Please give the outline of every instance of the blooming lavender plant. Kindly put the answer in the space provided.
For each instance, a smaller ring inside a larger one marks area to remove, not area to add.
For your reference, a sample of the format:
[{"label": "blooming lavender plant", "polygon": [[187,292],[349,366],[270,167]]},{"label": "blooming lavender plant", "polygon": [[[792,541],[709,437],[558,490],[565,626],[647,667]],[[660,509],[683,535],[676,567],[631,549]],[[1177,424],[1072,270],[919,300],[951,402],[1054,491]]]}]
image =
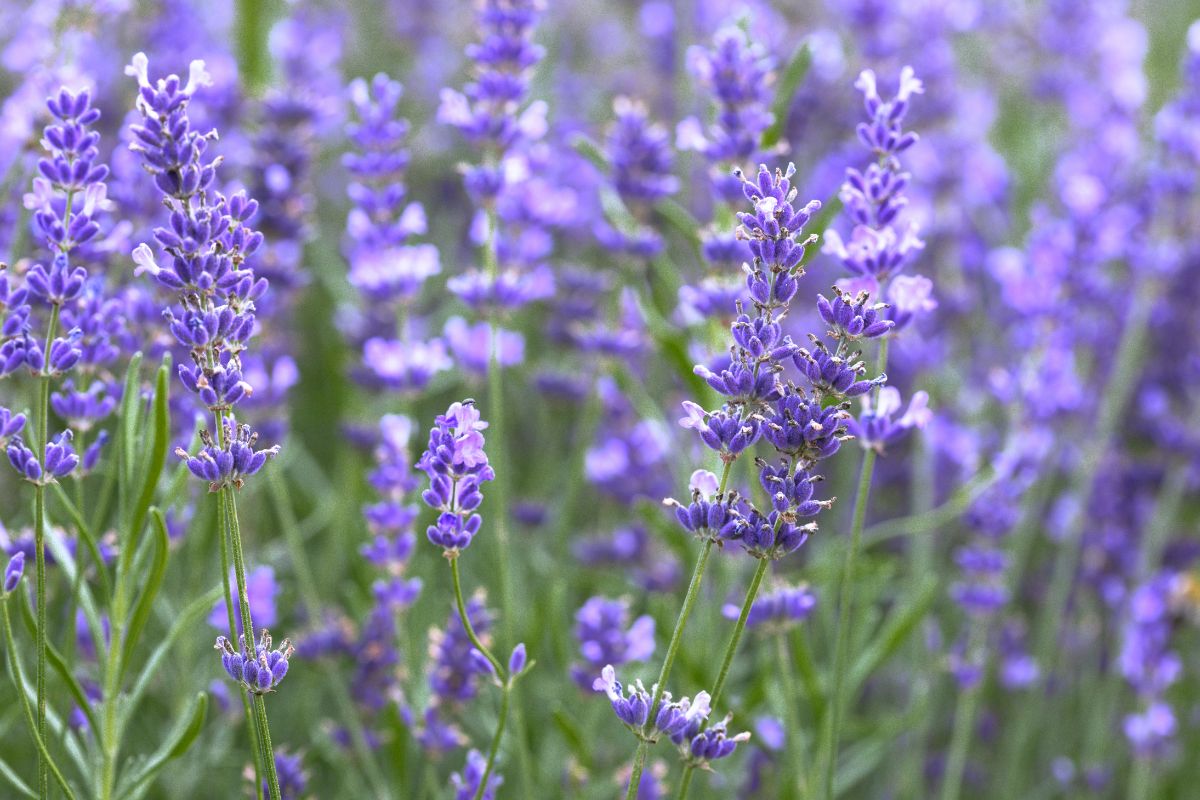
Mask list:
[{"label": "blooming lavender plant", "polygon": [[[229,639],[217,642],[226,671],[255,697],[245,708],[258,740],[259,757],[273,800],[281,798],[263,695],[277,685],[287,671],[290,644],[273,651],[265,630],[252,651],[245,642],[255,631],[246,584],[246,571],[234,493],[279,449],[254,450],[258,435],[236,421],[233,408],[253,390],[243,376],[241,357],[255,331],[255,302],[268,288],[266,279],[256,276],[248,261],[261,246],[264,237],[247,224],[257,211],[257,203],[240,192],[226,197],[213,187],[219,160],[207,154],[215,133],[203,134],[191,127],[187,110],[195,92],[212,81],[202,61],[192,62],[186,84],[175,74],[151,83],[146,55],[138,53],[125,72],[138,81],[137,109],[143,122],[134,126],[132,149],[140,155],[170,213],[170,227],[155,228],[154,238],[171,261],[168,267],[160,267],[150,246],[141,243],[133,254],[138,273],[147,273],[162,287],[176,294],[177,304],[163,312],[169,328],[191,363],[179,364],[179,379],[216,421],[216,437],[203,436],[204,448],[196,455],[176,451],[192,473],[208,483],[211,492],[219,493],[223,520],[221,537],[222,573],[227,573],[231,549],[241,618],[246,633],[235,650]],[[232,597],[225,583],[230,637],[236,636]]]}]

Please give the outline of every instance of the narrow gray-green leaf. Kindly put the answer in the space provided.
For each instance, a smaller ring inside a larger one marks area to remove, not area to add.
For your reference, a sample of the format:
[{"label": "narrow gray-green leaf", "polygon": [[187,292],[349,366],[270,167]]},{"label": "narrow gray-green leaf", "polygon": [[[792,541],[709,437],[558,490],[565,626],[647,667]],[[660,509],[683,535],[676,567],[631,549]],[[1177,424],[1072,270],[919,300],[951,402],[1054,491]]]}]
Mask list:
[{"label": "narrow gray-green leaf", "polygon": [[764,133],[762,139],[762,149],[770,149],[780,141],[785,130],[793,98],[809,71],[812,61],[812,53],[807,42],[801,42],[780,75],[777,85],[775,100],[772,109],[774,117],[773,123]]},{"label": "narrow gray-green leaf", "polygon": [[152,526],[152,538],[154,545],[153,560],[146,581],[135,605],[124,635],[120,676],[122,682],[133,656],[133,652],[152,611],[152,605],[164,580],[169,549],[169,536],[165,518],[159,509],[153,507],[150,511]]}]

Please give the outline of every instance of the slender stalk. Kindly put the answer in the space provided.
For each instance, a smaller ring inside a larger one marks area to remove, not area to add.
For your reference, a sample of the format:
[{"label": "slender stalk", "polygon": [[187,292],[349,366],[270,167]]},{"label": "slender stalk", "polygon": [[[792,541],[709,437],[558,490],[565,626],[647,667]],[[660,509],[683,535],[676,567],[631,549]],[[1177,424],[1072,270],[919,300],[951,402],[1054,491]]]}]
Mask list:
[{"label": "slender stalk", "polygon": [[[1067,607],[1083,553],[1083,533],[1088,520],[1087,511],[1095,480],[1141,370],[1141,355],[1147,334],[1150,313],[1162,289],[1162,281],[1152,278],[1140,282],[1118,344],[1113,368],[1102,392],[1094,429],[1086,441],[1071,483],[1072,493],[1077,501],[1077,508],[1065,526],[1056,558],[1047,596],[1038,616],[1034,654],[1047,680],[1052,675],[1060,649],[1058,645],[1062,628],[1067,622]],[[1021,705],[1006,763],[1007,792],[1018,797],[1026,745],[1037,724],[1046,703],[1027,703]]]},{"label": "slender stalk", "polygon": [[685,770],[681,778],[680,785],[676,795],[677,800],[685,800],[688,794],[694,771],[694,767],[688,766]]},{"label": "slender stalk", "polygon": [[[717,709],[741,637],[744,632],[751,609],[765,575],[771,563],[769,559],[761,558],[746,594],[741,610],[725,652],[716,683],[711,694],[710,705],[713,709]],[[679,800],[685,800],[695,766],[690,763],[684,770],[678,795]]]},{"label": "slender stalk", "polygon": [[[647,727],[653,724],[657,706],[664,690],[675,660],[689,616],[695,603],[713,545],[713,541],[709,539],[705,543],[695,565],[693,573],[656,683],[648,717]],[[648,751],[648,743],[644,730],[634,754],[631,776],[627,792],[627,800],[635,800]],[[733,462],[725,461],[717,493],[723,495],[727,488]]]},{"label": "slender stalk", "polygon": [[[500,586],[502,617],[506,638],[511,642],[515,623],[513,610],[511,549],[509,545],[508,521],[509,517],[507,455],[505,444],[506,427],[502,376],[499,355],[500,316],[498,310],[491,315],[488,375],[488,394],[489,416],[494,426],[489,442],[489,456],[496,474],[491,494],[495,503],[493,528],[496,534],[497,558],[497,578]],[[499,271],[497,232],[499,221],[495,208],[488,207],[487,212],[487,233],[482,248],[482,257],[486,274],[493,282],[497,279]]]},{"label": "slender stalk", "polygon": [[[243,633],[246,637],[247,647],[254,652],[254,629],[246,585],[246,573],[241,534],[234,493],[232,487],[226,486],[221,489],[220,494],[226,507],[226,521],[231,544],[231,550]],[[255,695],[253,702],[255,724],[263,760],[262,768],[268,785],[270,800],[281,800],[281,796],[263,695]]]},{"label": "slender stalk", "polygon": [[[46,674],[47,670],[47,638],[48,616],[46,589],[45,532],[45,481],[50,477],[44,474],[35,487],[35,513],[34,530],[35,540],[37,617],[36,662],[37,730],[42,742],[47,742]],[[44,373],[41,377],[37,402],[37,433],[40,437],[40,464],[45,465],[47,447],[49,440],[50,353],[51,343],[57,332],[60,310],[59,304],[53,303],[51,309],[44,345],[43,360]],[[48,796],[49,770],[47,759],[39,748],[38,759],[39,790],[43,797]]]},{"label": "slender stalk", "polygon": [[[838,611],[833,670],[833,682],[825,720],[823,742],[819,752],[823,756],[824,766],[821,794],[826,800],[834,800],[833,787],[837,761],[838,740],[845,701],[843,697],[845,676],[849,654],[849,630],[853,620],[853,596],[852,588],[855,565],[860,548],[877,451],[869,447],[864,454],[855,497],[850,543],[845,556],[839,590]],[[889,339],[885,337],[880,344],[876,373],[884,374],[888,358]]]},{"label": "slender stalk", "polygon": [[749,614],[766,573],[771,563],[769,559],[761,558],[758,564],[724,655],[717,681],[712,692],[710,703],[713,708],[717,707],[731,668],[737,648],[746,626]]},{"label": "slender stalk", "polygon": [[[45,739],[39,732],[26,692],[24,678],[17,658],[15,640],[13,634],[7,596],[0,603],[4,624],[6,646],[11,677],[22,704],[22,709],[39,754],[39,764],[44,763],[49,774],[53,776],[69,800],[75,800],[75,796],[60,770],[54,762],[46,746]],[[41,797],[48,797],[48,786],[42,792]]]},{"label": "slender stalk", "polygon": [[[958,800],[967,759],[984,682],[982,676],[973,685],[959,693],[956,704],[950,749],[942,785],[941,800]],[[984,637],[985,621],[975,621],[968,647],[968,659],[981,647]]]},{"label": "slender stalk", "polygon": [[784,708],[785,722],[788,727],[783,750],[780,760],[780,783],[781,793],[780,800],[790,800],[797,795],[797,779],[794,774],[798,766],[802,775],[808,771],[803,766],[804,754],[799,746],[801,724],[797,710],[797,703],[800,696],[797,686],[793,659],[788,646],[788,631],[784,630],[774,635],[778,665],[784,697]]},{"label": "slender stalk", "polygon": [[[654,690],[647,725],[652,725],[657,708],[674,663],[688,619],[699,593],[699,589],[713,546],[713,541],[708,539],[702,549],[695,566],[692,577],[671,638]],[[642,737],[635,752],[629,786],[627,792],[627,800],[635,800],[645,764],[648,747],[647,739]],[[721,484],[723,493],[728,476],[729,468],[727,464]]]},{"label": "slender stalk", "polygon": [[469,618],[461,589],[461,579],[456,556],[447,558],[450,565],[456,605],[462,625],[471,643],[491,664],[498,676],[504,676],[506,671],[504,666],[478,637]]},{"label": "slender stalk", "polygon": [[[228,516],[229,506],[224,502],[224,498],[222,494],[218,498],[218,508],[221,568],[221,584],[224,595],[230,639],[236,645],[239,639],[232,592],[229,583],[230,563],[230,539],[229,532],[233,528]],[[250,736],[255,745],[252,749],[256,787],[261,787],[264,768],[257,719],[247,692],[239,692]],[[217,416],[217,437],[219,446],[224,447],[224,414],[220,412]]]},{"label": "slender stalk", "polygon": [[510,707],[510,696],[513,684],[513,676],[509,675],[507,669],[483,643],[476,634],[467,612],[462,592],[457,555],[448,557],[450,565],[456,605],[462,626],[473,646],[487,659],[494,669],[502,689],[501,706],[496,730],[493,737],[484,772],[474,800],[482,800],[502,738]]},{"label": "slender stalk", "polygon": [[1146,800],[1153,796],[1151,791],[1154,781],[1154,772],[1152,768],[1152,760],[1145,757],[1140,757],[1135,759],[1134,765],[1130,777],[1130,781],[1127,796],[1128,800]]},{"label": "slender stalk", "polygon": [[499,717],[487,758],[484,772],[473,800],[482,800],[487,789],[488,783],[500,745],[509,711],[512,686],[512,677],[510,676],[503,682]]}]

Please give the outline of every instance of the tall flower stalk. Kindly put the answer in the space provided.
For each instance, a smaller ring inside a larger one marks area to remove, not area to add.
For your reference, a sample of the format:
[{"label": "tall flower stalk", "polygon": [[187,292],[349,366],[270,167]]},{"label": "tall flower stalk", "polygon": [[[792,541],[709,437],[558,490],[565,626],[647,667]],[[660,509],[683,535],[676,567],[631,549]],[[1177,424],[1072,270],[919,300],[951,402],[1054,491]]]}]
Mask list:
[{"label": "tall flower stalk", "polygon": [[[901,216],[908,202],[905,192],[911,176],[902,170],[898,156],[918,141],[917,135],[901,128],[912,96],[925,90],[909,66],[901,70],[896,96],[886,102],[879,94],[875,74],[865,69],[854,84],[863,94],[867,120],[856,127],[858,138],[876,159],[863,170],[849,168],[839,196],[855,226],[847,240],[834,230],[828,231],[823,251],[836,257],[854,277],[839,283],[841,289],[891,301],[878,310],[894,324],[892,330],[880,341],[876,369],[882,376],[887,367],[890,338],[916,316],[935,306],[930,296],[931,282],[921,276],[897,275],[924,245],[918,236],[918,224]],[[893,420],[901,404],[898,392],[890,387],[864,395],[862,413],[851,429],[864,448],[838,594],[837,620],[830,701],[823,723],[821,796],[832,800],[841,722],[849,699],[844,696],[845,675],[848,670],[850,630],[855,615],[853,584],[877,456],[909,428],[923,426],[928,419],[924,392],[916,393],[906,414]]]},{"label": "tall flower stalk", "polygon": [[428,541],[442,548],[449,565],[455,603],[463,629],[474,648],[471,652],[477,671],[492,678],[502,692],[498,720],[482,770],[472,768],[478,754],[473,749],[468,757],[468,766],[459,782],[466,781],[470,790],[465,795],[460,785],[459,795],[482,800],[498,781],[492,775],[509,714],[511,694],[516,680],[527,669],[526,649],[523,643],[516,644],[506,664],[502,663],[477,634],[463,596],[458,560],[482,527],[482,517],[476,512],[483,500],[482,483],[495,480],[495,472],[490,465],[482,431],[488,427],[471,400],[450,405],[446,413],[438,416],[430,433],[428,447],[416,466],[428,475],[430,486],[421,494],[424,502],[438,512],[436,520],[427,530]]},{"label": "tall flower stalk", "polygon": [[[235,419],[233,408],[253,390],[243,377],[241,357],[255,331],[255,302],[268,287],[246,261],[262,246],[263,236],[248,226],[258,206],[242,192],[224,197],[215,186],[219,158],[206,156],[215,133],[201,133],[191,127],[187,109],[194,92],[211,81],[201,61],[192,62],[187,83],[174,75],[151,83],[146,56],[138,53],[126,71],[138,81],[137,109],[144,120],[133,128],[133,145],[168,207],[170,226],[156,228],[153,236],[170,261],[167,267],[160,267],[151,248],[143,243],[133,252],[138,273],[146,273],[176,297],[164,313],[171,332],[188,357],[177,369],[182,383],[212,416],[216,434],[201,430],[202,447],[196,454],[176,450],[188,469],[216,494],[221,525],[222,575],[230,626],[229,637],[219,637],[217,644],[225,671],[242,688],[242,699],[257,748],[256,762],[273,800],[281,798],[264,697],[286,676],[292,649],[287,640],[277,649],[265,628],[257,639],[246,586],[246,560],[235,494],[279,449],[256,449],[258,435]],[[231,560],[235,579],[240,620],[234,620],[234,604],[226,578]]]},{"label": "tall flower stalk", "polygon": [[[488,399],[494,421],[504,430],[505,420],[502,374],[506,359],[502,341],[510,335],[500,327],[502,314],[524,306],[544,293],[537,280],[514,265],[501,265],[503,222],[497,208],[506,192],[512,192],[520,181],[518,164],[520,149],[546,134],[546,103],[526,104],[532,69],[543,58],[545,51],[531,40],[544,4],[539,0],[482,0],[478,8],[479,39],[466,49],[474,68],[474,79],[461,91],[442,89],[438,120],[455,128],[480,151],[481,163],[463,166],[465,188],[478,209],[474,227],[479,231],[481,267],[472,269],[455,278],[449,286],[468,306],[489,316]],[[495,491],[496,511],[495,522],[498,574],[505,627],[511,638],[515,622],[511,552],[508,539],[508,490],[503,433],[495,438],[493,458],[500,468]]]},{"label": "tall flower stalk", "polygon": [[[84,360],[82,325],[90,327],[88,304],[100,285],[82,267],[72,263],[81,248],[97,236],[101,229],[96,219],[105,203],[107,167],[99,161],[99,135],[90,128],[100,117],[87,92],[73,93],[64,88],[46,102],[53,121],[44,130],[43,144],[49,153],[38,161],[38,175],[25,201],[52,259],[49,267],[37,263],[27,272],[24,288],[11,287],[6,276],[1,279],[3,320],[2,377],[25,366],[37,380],[33,432],[37,446],[30,448],[19,435],[25,424],[25,416],[0,407],[8,459],[21,477],[35,485],[34,540],[36,599],[36,736],[41,746],[38,753],[38,783],[43,797],[48,792],[50,769],[44,745],[48,742],[46,682],[48,645],[45,536],[47,531],[46,487],[73,472],[80,463],[72,442],[75,433],[69,428],[52,438],[48,423],[52,402],[52,384]],[[100,396],[77,393],[68,381],[61,395],[64,410],[75,409],[98,416],[112,408]],[[30,335],[34,304],[47,307],[44,338],[40,342]],[[88,460],[94,465],[102,440]],[[71,324],[65,336],[58,335],[65,322]]]}]

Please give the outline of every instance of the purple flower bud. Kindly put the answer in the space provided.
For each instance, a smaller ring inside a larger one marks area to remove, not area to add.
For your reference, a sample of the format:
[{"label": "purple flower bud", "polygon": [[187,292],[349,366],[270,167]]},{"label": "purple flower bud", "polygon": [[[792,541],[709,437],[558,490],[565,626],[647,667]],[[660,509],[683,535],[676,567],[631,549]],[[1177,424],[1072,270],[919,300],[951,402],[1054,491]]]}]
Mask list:
[{"label": "purple flower bud", "polygon": [[4,574],[3,591],[5,595],[10,594],[16,589],[23,575],[24,569],[25,555],[24,551],[18,551],[10,559],[5,569]]}]

